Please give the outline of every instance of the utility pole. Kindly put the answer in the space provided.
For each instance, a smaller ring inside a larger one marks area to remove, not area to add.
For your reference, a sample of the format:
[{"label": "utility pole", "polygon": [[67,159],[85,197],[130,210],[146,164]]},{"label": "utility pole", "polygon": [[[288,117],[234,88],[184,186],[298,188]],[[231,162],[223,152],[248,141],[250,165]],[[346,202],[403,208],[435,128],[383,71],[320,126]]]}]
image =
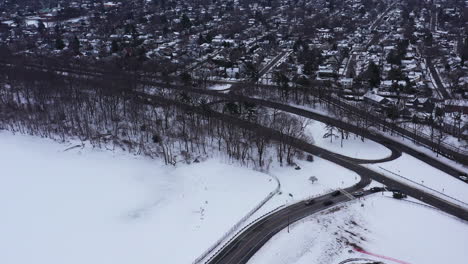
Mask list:
[{"label": "utility pole", "polygon": [[290,223],[290,216],[288,211],[288,227],[287,231],[289,234],[290,231],[290,227],[289,229]]}]

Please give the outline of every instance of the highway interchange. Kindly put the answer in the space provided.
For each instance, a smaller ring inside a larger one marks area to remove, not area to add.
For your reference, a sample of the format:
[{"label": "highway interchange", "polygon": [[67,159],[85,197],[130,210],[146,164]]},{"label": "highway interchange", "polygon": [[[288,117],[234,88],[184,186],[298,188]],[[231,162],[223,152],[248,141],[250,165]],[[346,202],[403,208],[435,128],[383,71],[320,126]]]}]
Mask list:
[{"label": "highway interchange", "polygon": [[[172,99],[156,95],[133,91],[129,96],[146,104],[156,105],[167,104],[174,105],[183,109],[204,114],[265,136],[272,140],[283,141],[295,148],[327,160],[355,172],[361,176],[361,181],[356,185],[348,188],[349,193],[362,190],[373,180],[392,188],[397,189],[406,194],[456,217],[468,221],[468,210],[431,194],[427,192],[386,176],[361,165],[367,163],[379,163],[396,159],[401,156],[401,153],[406,153],[424,162],[457,178],[461,173],[465,173],[446,164],[437,159],[416,150],[403,144],[378,134],[362,129],[340,120],[296,107],[266,100],[248,97],[232,93],[222,93],[213,91],[166,84],[164,88],[184,91],[190,93],[208,95],[218,99],[223,99],[233,101],[244,101],[251,102],[264,107],[272,108],[298,115],[325,123],[329,123],[384,145],[392,151],[391,155],[383,159],[373,160],[356,159],[337,154],[304,141],[285,135],[273,129],[232,116],[198,106],[188,104]],[[347,196],[339,195],[335,197],[329,193],[317,198],[314,204],[306,207],[303,201],[284,208],[279,211],[267,216],[241,233],[206,263],[247,263],[248,259],[271,237],[292,222],[296,221],[337,204],[350,200]],[[159,87],[161,83],[145,80],[138,80],[142,84]],[[323,205],[324,200],[330,200],[335,202],[331,205]],[[91,77],[87,73],[79,72],[80,78],[84,76]],[[68,74],[69,78],[77,73]],[[98,78],[94,73],[91,78]]]}]

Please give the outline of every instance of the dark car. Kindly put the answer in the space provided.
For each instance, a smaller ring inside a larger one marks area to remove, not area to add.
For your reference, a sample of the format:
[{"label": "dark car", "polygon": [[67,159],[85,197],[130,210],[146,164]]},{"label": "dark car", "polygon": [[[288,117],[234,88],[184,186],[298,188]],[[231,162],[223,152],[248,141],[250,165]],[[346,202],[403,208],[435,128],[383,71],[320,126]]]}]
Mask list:
[{"label": "dark car", "polygon": [[310,199],[306,201],[305,204],[307,206],[308,206],[315,203],[315,200],[314,199]]},{"label": "dark car", "polygon": [[373,187],[369,189],[371,190],[370,191],[373,193],[384,191],[384,188],[382,187]]},{"label": "dark car", "polygon": [[333,198],[334,197],[335,197],[341,194],[342,193],[338,190],[332,193]]},{"label": "dark car", "polygon": [[460,173],[459,176],[460,179],[464,181],[468,181],[468,174],[466,173]]},{"label": "dark car", "polygon": [[360,191],[358,192],[353,193],[353,196],[356,197],[360,197],[364,195],[364,192]]},{"label": "dark car", "polygon": [[393,198],[398,199],[402,199],[407,197],[407,195],[403,193],[399,192],[393,192]]},{"label": "dark car", "polygon": [[324,202],[323,203],[324,206],[328,206],[333,204],[333,201],[329,200]]}]

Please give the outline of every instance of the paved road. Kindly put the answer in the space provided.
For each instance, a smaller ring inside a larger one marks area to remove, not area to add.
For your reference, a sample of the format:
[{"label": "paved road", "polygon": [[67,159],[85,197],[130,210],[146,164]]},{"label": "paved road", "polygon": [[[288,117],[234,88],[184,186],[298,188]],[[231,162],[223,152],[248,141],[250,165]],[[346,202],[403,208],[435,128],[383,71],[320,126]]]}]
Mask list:
[{"label": "paved road", "polygon": [[272,61],[261,70],[259,72],[258,77],[259,79],[268,72],[269,72],[274,65],[277,65],[275,64],[289,52],[287,51],[283,51],[273,59],[272,60]]},{"label": "paved road", "polygon": [[436,86],[436,87],[439,91],[444,99],[450,99],[452,98],[446,89],[444,85],[441,80],[441,79],[432,62],[431,58],[427,57],[426,58],[426,62],[428,67],[435,82]]},{"label": "paved road", "polygon": [[[335,196],[330,193],[313,199],[314,203],[306,206],[305,202],[300,202],[276,212],[250,226],[228,244],[212,258],[206,262],[212,264],[229,264],[227,263],[237,264],[246,263],[267,241],[280,231],[286,228],[290,224],[306,217],[350,200],[351,199],[342,194]],[[371,181],[364,179],[360,183],[344,190],[350,193],[360,190]],[[327,201],[331,201],[334,203],[330,205],[323,204]],[[367,190],[364,195],[371,194]]]}]

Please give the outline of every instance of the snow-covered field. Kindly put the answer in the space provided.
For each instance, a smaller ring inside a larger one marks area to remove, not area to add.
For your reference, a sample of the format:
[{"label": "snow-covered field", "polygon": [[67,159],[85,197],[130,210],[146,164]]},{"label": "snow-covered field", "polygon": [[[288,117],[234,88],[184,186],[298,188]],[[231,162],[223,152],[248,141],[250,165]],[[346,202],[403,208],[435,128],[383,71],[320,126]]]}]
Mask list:
[{"label": "snow-covered field", "polygon": [[[248,263],[253,264],[307,264],[311,263],[330,264],[335,264],[350,258],[363,258],[390,264],[397,263],[406,263],[411,264],[468,263],[468,252],[466,248],[468,241],[468,223],[452,217],[434,209],[410,202],[397,200],[376,194],[363,199],[363,208],[360,202],[339,206],[291,225],[289,234],[285,229],[270,240]],[[381,257],[374,256],[354,251],[355,246],[360,247],[367,252]]]},{"label": "snow-covered field", "polygon": [[316,121],[312,121],[306,128],[306,133],[314,139],[314,144],[318,146],[334,152],[354,158],[369,159],[377,159],[384,158],[391,155],[391,151],[389,149],[382,145],[373,141],[366,139],[362,142],[361,138],[351,133],[348,138],[343,140],[343,146],[341,146],[341,136],[337,131],[333,132],[340,137],[331,139],[322,137],[327,133],[326,124]]},{"label": "snow-covered field", "polygon": [[[381,173],[411,185],[414,185],[403,178],[404,177],[422,186],[415,185],[417,187],[427,191],[424,187],[428,187],[436,191],[449,196],[466,203],[465,207],[468,207],[468,185],[457,179],[407,154],[403,153],[403,155],[397,159],[392,161],[378,164],[371,164],[367,166]],[[442,198],[446,199],[449,197],[444,197]]]},{"label": "snow-covered field", "polygon": [[276,181],[265,174],[214,160],[210,160],[197,164],[166,167],[157,161],[122,153],[115,153],[87,148],[64,151],[69,146],[44,139],[0,131],[0,213],[0,263],[16,264],[35,263],[57,264],[62,263],[139,263],[190,263],[276,187]]},{"label": "snow-covered field", "polygon": [[[316,157],[313,162],[298,161],[301,171],[290,167],[280,167],[273,161],[269,175],[226,163],[218,159],[212,159],[199,163],[174,167],[164,166],[161,162],[121,152],[113,152],[95,149],[88,146],[76,147],[75,143],[60,144],[51,140],[0,131],[0,164],[2,171],[0,175],[0,247],[5,254],[0,254],[0,263],[14,264],[19,263],[150,263],[162,261],[173,263],[190,263],[215,242],[277,187],[276,177],[281,184],[280,192],[269,201],[244,224],[281,205],[294,202],[338,188],[350,186],[360,180],[357,174]],[[318,180],[312,184],[310,176],[315,176]]]}]

